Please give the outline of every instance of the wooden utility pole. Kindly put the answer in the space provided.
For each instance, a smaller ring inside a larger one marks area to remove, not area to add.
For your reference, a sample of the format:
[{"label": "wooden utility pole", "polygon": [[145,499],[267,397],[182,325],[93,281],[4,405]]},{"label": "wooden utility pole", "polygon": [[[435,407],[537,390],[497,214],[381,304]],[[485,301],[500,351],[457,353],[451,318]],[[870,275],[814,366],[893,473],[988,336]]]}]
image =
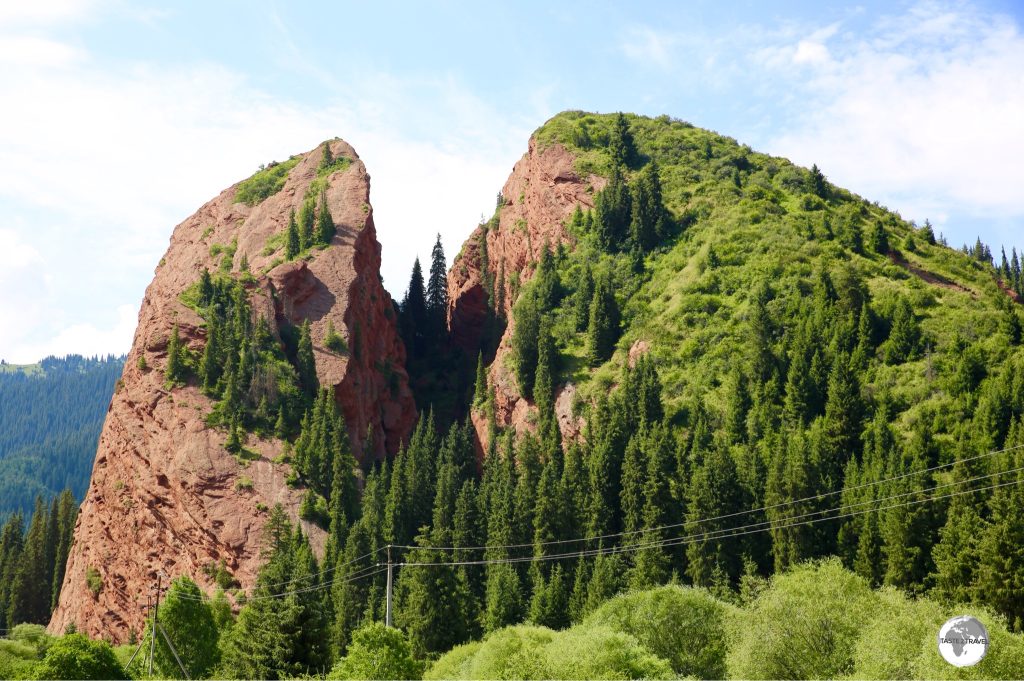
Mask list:
[{"label": "wooden utility pole", "polygon": [[393,566],[391,552],[391,545],[387,544],[387,568],[386,591],[386,611],[385,622],[387,627],[392,627],[392,602],[393,580]]}]

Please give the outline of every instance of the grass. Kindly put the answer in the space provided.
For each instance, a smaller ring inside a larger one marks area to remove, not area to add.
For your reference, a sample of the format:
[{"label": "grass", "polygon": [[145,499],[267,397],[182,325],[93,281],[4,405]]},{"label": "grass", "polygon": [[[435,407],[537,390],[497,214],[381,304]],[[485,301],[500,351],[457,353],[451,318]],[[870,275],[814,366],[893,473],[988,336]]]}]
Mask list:
[{"label": "grass", "polygon": [[273,163],[259,171],[239,184],[235,196],[235,201],[251,206],[257,205],[278,192],[282,189],[292,168],[302,159],[298,156],[293,156],[286,161],[279,163]]},{"label": "grass", "polygon": [[[932,368],[940,375],[955,363],[961,339],[980,347],[990,365],[997,366],[1019,353],[998,330],[1005,296],[997,287],[992,269],[949,247],[927,244],[916,226],[884,208],[835,186],[826,200],[807,193],[810,173],[785,159],[760,154],[730,139],[667,117],[647,118],[627,114],[639,157],[626,172],[629,180],[651,159],[658,162],[666,206],[682,230],[647,256],[643,276],[630,275],[627,256],[601,253],[585,233],[558,268],[566,292],[574,288],[582,261],[613,273],[625,324],[617,351],[604,367],[590,368],[584,359],[585,339],[569,322],[568,299],[556,309],[554,330],[562,360],[561,379],[576,382],[583,400],[592,400],[615,379],[634,341],[647,340],[657,361],[670,417],[683,413],[696,398],[718,405],[724,379],[745,354],[751,291],[764,284],[771,291],[770,311],[778,326],[774,350],[778,356],[786,353],[785,334],[800,318],[794,307],[810,290],[816,272],[823,267],[835,278],[846,267],[858,272],[871,297],[872,310],[884,312],[898,296],[910,300],[932,354]],[[534,132],[540,149],[559,142],[576,154],[576,171],[583,177],[609,174],[611,160],[605,147],[615,116],[565,111]],[[923,380],[927,362],[920,358],[891,367],[880,364],[868,376],[864,390],[870,395],[889,385],[895,399],[910,412],[947,408],[948,399],[936,383]],[[891,247],[901,248],[908,235],[915,235],[916,249],[902,254],[912,267],[958,286],[932,284],[884,255],[852,249],[849,238],[876,221],[884,225]]]}]

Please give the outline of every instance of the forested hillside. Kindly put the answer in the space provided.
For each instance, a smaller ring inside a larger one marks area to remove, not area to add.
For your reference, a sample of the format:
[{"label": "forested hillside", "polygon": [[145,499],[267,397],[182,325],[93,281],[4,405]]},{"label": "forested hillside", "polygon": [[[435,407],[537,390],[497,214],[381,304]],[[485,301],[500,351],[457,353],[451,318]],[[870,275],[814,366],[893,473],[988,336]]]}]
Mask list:
[{"label": "forested hillside", "polygon": [[65,358],[47,357],[35,366],[0,365],[0,525],[14,512],[19,510],[27,519],[32,513],[36,497],[41,495],[48,500],[68,488],[80,500],[88,485],[98,438],[115,384],[122,371],[124,358],[90,358],[71,355]]},{"label": "forested hillside", "polygon": [[[226,428],[225,447],[243,462],[260,459],[250,443],[271,441],[304,499],[299,516],[327,531],[322,554],[283,505],[267,508],[259,575],[246,591],[223,560],[194,575],[176,574],[168,604],[176,645],[190,646],[190,676],[277,678],[333,671],[341,679],[368,675],[357,663],[375,650],[400,651],[390,676],[428,673],[436,677],[671,676],[774,678],[943,676],[934,647],[935,627],[944,614],[965,608],[983,615],[1004,648],[976,673],[1012,677],[1020,659],[1024,579],[1024,357],[1022,353],[1021,264],[1016,250],[994,262],[986,244],[954,249],[926,223],[920,226],[831,183],[819,168],[804,169],[674,119],[566,112],[536,131],[530,155],[555,147],[574,155],[575,173],[521,178],[531,183],[587,183],[586,200],[556,207],[566,220],[555,227],[500,219],[527,196],[499,195],[495,217],[479,226],[448,274],[479,268],[487,313],[478,347],[453,349],[452,327],[442,328],[441,246],[438,242],[427,282],[417,262],[398,316],[422,410],[415,430],[395,456],[360,461],[338,397],[316,379],[318,340],[298,313],[285,347],[247,320],[245,268],[204,275],[184,296],[210,332],[187,347],[170,328],[166,364],[152,377],[172,391],[185,384],[204,391],[214,404],[206,424]],[[691,667],[624,613],[620,593],[648,591],[672,583],[686,585],[681,622],[713,616],[722,645]],[[534,260],[513,273],[487,236],[508,229]],[[282,366],[273,400],[242,389],[263,366]],[[155,645],[160,674],[176,675],[177,664],[164,638]],[[339,355],[363,351],[359,333],[337,343],[324,334],[324,345]],[[400,634],[379,626],[390,609]],[[253,478],[237,478],[236,494],[252,489]],[[393,600],[388,598],[388,565],[394,572]],[[889,646],[876,659],[863,646]],[[219,586],[206,595],[192,580]],[[515,402],[516,420],[498,410]],[[475,390],[462,384],[475,366]],[[93,599],[111,587],[98,579]]]}]

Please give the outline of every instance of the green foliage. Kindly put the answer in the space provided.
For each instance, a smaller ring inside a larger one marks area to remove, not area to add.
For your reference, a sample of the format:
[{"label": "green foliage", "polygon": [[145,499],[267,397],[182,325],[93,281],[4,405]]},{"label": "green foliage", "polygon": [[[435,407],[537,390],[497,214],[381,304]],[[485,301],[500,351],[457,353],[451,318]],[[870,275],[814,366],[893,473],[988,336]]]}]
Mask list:
[{"label": "green foliage", "polygon": [[254,206],[280,191],[284,186],[290,171],[300,161],[302,157],[294,156],[286,161],[279,163],[273,162],[239,184],[236,191],[235,198],[236,202],[244,203],[250,206]]},{"label": "green foliage", "polygon": [[875,596],[866,582],[848,572],[834,560],[818,564],[806,564],[773,579],[770,587],[763,591],[744,613],[737,623],[737,639],[727,658],[730,677],[754,679],[799,679],[834,678],[853,672],[856,647],[862,624],[869,621],[875,614]]},{"label": "green foliage", "polygon": [[86,581],[87,587],[94,597],[97,597],[102,589],[103,583],[100,575],[98,571],[95,567],[89,566],[86,571]]},{"label": "green foliage", "polygon": [[37,679],[123,679],[127,678],[110,645],[106,642],[89,640],[85,635],[75,633],[63,636],[49,647],[42,662],[35,668]]},{"label": "green foliage", "polygon": [[[189,577],[181,576],[174,580],[160,605],[159,621],[182,661],[186,666],[190,678],[207,678],[220,660],[220,651],[218,647],[219,631],[214,618],[211,606],[198,586]],[[162,634],[158,630],[154,650],[154,668],[164,678],[184,678],[171,650]],[[154,635],[152,621],[148,621],[142,640],[147,641]]]},{"label": "green foliage", "polygon": [[336,331],[332,321],[329,320],[324,339],[324,346],[335,353],[342,354],[347,354],[348,348],[344,338]]},{"label": "green foliage", "polygon": [[569,679],[663,679],[674,678],[670,665],[641,646],[634,637],[599,626],[578,627],[560,633],[541,627],[518,626],[504,629],[493,634],[480,643],[457,648],[436,662],[423,676],[427,679],[542,679],[546,678]]},{"label": "green foliage", "polygon": [[339,660],[327,678],[332,679],[359,679],[372,680],[417,679],[421,678],[422,670],[420,663],[413,658],[412,651],[404,634],[399,630],[387,627],[379,623],[371,623],[355,631],[347,654]]},{"label": "green foliage", "polygon": [[677,675],[704,679],[725,679],[725,658],[728,647],[726,632],[729,618],[735,615],[734,608],[718,600],[705,591],[672,585],[645,591],[634,592],[615,597],[601,606],[584,620],[584,627],[604,626],[634,637],[652,653],[670,662],[673,670]]}]

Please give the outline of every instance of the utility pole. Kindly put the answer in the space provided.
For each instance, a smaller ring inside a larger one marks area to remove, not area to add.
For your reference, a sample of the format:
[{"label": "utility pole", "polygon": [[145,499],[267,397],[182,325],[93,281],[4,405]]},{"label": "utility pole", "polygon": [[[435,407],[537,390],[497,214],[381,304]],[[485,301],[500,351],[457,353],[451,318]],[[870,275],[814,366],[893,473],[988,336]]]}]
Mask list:
[{"label": "utility pole", "polygon": [[161,575],[158,571],[157,576],[156,598],[155,607],[153,611],[153,624],[151,632],[151,637],[150,656],[148,668],[148,673],[151,678],[153,675],[153,667],[158,621],[158,612],[160,596],[161,580]]},{"label": "utility pole", "polygon": [[385,622],[387,627],[392,627],[392,602],[393,568],[391,553],[391,545],[387,544],[387,568],[386,591],[386,613]]}]

